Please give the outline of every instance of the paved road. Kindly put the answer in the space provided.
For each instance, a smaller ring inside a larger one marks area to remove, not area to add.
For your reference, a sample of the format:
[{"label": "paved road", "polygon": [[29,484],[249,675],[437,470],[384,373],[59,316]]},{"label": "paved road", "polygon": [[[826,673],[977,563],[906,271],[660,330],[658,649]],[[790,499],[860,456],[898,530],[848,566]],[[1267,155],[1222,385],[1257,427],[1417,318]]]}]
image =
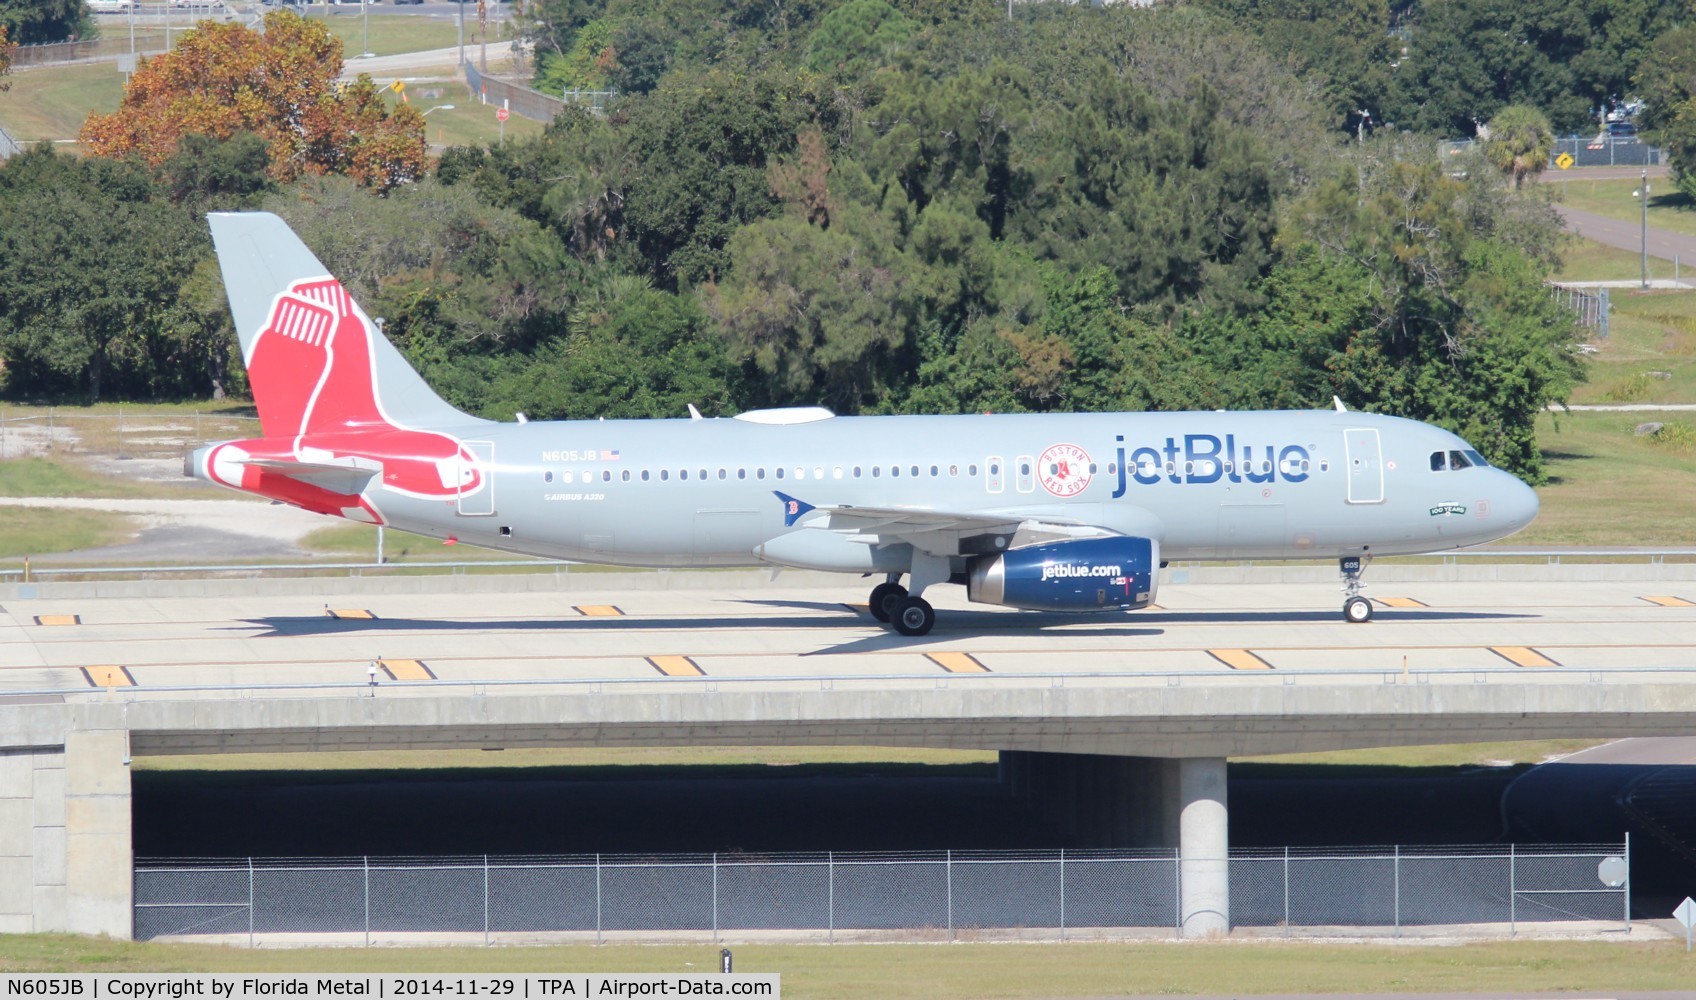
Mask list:
[{"label": "paved road", "polygon": [[[1558,204],[1556,208],[1570,231],[1605,245],[1639,252],[1644,244],[1641,222],[1628,222]],[[1648,252],[1650,256],[1670,261],[1676,258],[1696,266],[1696,236],[1689,236],[1651,227],[1648,231]]]}]

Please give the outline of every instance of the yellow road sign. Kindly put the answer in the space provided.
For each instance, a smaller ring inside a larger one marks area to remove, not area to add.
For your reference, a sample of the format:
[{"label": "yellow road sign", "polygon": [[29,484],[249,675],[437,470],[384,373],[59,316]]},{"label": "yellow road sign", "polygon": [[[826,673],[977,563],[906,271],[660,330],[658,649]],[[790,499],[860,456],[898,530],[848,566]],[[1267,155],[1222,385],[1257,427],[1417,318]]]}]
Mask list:
[{"label": "yellow road sign", "polygon": [[1556,159],[1555,162],[1558,167],[1563,170],[1569,169],[1575,162],[1574,157],[1569,153],[1562,152]]},{"label": "yellow road sign", "polygon": [[387,88],[397,93],[403,93],[405,88],[405,84],[403,80],[399,79],[395,79]]}]

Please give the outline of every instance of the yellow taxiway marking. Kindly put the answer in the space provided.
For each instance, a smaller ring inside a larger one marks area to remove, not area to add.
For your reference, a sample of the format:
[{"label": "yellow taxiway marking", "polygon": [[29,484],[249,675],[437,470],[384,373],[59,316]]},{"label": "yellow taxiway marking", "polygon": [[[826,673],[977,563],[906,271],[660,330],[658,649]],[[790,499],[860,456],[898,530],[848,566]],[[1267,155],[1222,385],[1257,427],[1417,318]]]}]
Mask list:
[{"label": "yellow taxiway marking", "polygon": [[704,676],[705,672],[690,657],[681,655],[658,655],[645,657],[646,661],[658,671],[667,676]]},{"label": "yellow taxiway marking", "polygon": [[619,607],[610,605],[584,605],[582,606],[572,606],[580,615],[590,617],[606,617],[622,616],[626,615]]},{"label": "yellow taxiway marking", "polygon": [[1518,666],[1525,667],[1542,667],[1561,666],[1558,662],[1533,648],[1521,646],[1491,646],[1490,650]]},{"label": "yellow taxiway marking", "polygon": [[927,658],[950,673],[984,673],[991,671],[973,655],[959,652],[936,652],[924,654]]},{"label": "yellow taxiway marking", "polygon": [[1387,597],[1374,599],[1384,606],[1395,608],[1424,608],[1429,606],[1416,599],[1404,597]]},{"label": "yellow taxiway marking", "polygon": [[850,603],[844,602],[841,606],[853,612],[865,614],[870,614],[870,604],[865,602],[857,603]]},{"label": "yellow taxiway marking", "polygon": [[433,680],[437,677],[422,661],[414,659],[379,659],[376,664],[393,680]]},{"label": "yellow taxiway marking", "polygon": [[79,614],[49,614],[34,616],[34,624],[42,626],[67,626],[81,624]]},{"label": "yellow taxiway marking", "polygon": [[114,687],[135,686],[135,682],[126,667],[119,665],[100,665],[81,668],[81,671],[92,687]]},{"label": "yellow taxiway marking", "polygon": [[1260,670],[1273,669],[1271,664],[1251,651],[1244,649],[1207,649],[1209,655],[1229,667],[1236,670]]},{"label": "yellow taxiway marking", "polygon": [[378,617],[369,610],[361,609],[333,609],[325,607],[326,616],[340,620],[373,620]]},{"label": "yellow taxiway marking", "polygon": [[1674,596],[1643,596],[1641,599],[1658,606],[1667,607],[1696,607],[1696,602]]}]

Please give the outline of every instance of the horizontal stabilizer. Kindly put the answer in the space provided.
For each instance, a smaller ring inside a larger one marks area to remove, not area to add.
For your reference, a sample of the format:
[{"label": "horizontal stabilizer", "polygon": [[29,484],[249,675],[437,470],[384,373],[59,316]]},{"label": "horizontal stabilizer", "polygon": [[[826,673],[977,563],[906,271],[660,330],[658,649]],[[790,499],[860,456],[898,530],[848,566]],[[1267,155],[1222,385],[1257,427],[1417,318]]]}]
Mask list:
[{"label": "horizontal stabilizer", "polygon": [[382,472],[382,464],[356,458],[337,463],[314,463],[262,458],[239,459],[239,465],[286,477],[339,494],[354,495],[360,494],[373,477],[379,477]]}]

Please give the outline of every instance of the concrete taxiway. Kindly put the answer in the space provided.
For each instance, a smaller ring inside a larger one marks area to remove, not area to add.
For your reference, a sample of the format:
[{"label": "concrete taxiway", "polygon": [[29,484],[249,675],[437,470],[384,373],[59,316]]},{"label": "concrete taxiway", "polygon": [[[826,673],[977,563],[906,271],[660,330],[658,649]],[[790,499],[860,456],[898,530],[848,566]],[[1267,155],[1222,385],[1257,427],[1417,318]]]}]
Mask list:
[{"label": "concrete taxiway", "polygon": [[1634,566],[1421,565],[1376,567],[1371,594],[1380,605],[1372,624],[1343,623],[1337,584],[1315,567],[1172,569],[1153,610],[1105,616],[1036,615],[964,605],[957,590],[937,590],[939,626],[921,640],[894,635],[861,608],[867,583],[806,574],[700,573],[395,576],[361,579],[132,581],[5,585],[0,598],[0,930],[66,930],[127,935],[132,901],[129,760],[133,755],[450,747],[852,744],[1000,749],[1008,782],[1075,823],[1096,846],[1167,844],[1181,849],[1182,933],[1200,938],[1229,929],[1225,757],[1372,746],[1566,737],[1675,736],[1696,729],[1696,566],[1653,562]]},{"label": "concrete taxiway", "polygon": [[[1375,585],[1376,620],[1363,626],[1340,621],[1338,587],[1327,582],[1167,583],[1151,611],[1103,615],[1033,614],[966,604],[956,587],[934,591],[940,615],[936,632],[921,639],[899,637],[869,617],[861,582],[851,578],[739,573],[649,574],[573,573],[565,586],[543,576],[165,582],[16,588],[0,616],[0,691],[79,697],[95,689],[127,699],[223,695],[181,688],[249,688],[280,697],[299,685],[368,684],[373,663],[385,696],[448,682],[627,681],[702,677],[744,682],[768,678],[922,678],[966,674],[1208,677],[1264,671],[1326,675],[1330,683],[1384,682],[1386,675],[1469,671],[1523,678],[1583,671],[1681,674],[1696,669],[1696,579],[1404,581]],[[1519,567],[1581,576],[1597,567]]]}]

